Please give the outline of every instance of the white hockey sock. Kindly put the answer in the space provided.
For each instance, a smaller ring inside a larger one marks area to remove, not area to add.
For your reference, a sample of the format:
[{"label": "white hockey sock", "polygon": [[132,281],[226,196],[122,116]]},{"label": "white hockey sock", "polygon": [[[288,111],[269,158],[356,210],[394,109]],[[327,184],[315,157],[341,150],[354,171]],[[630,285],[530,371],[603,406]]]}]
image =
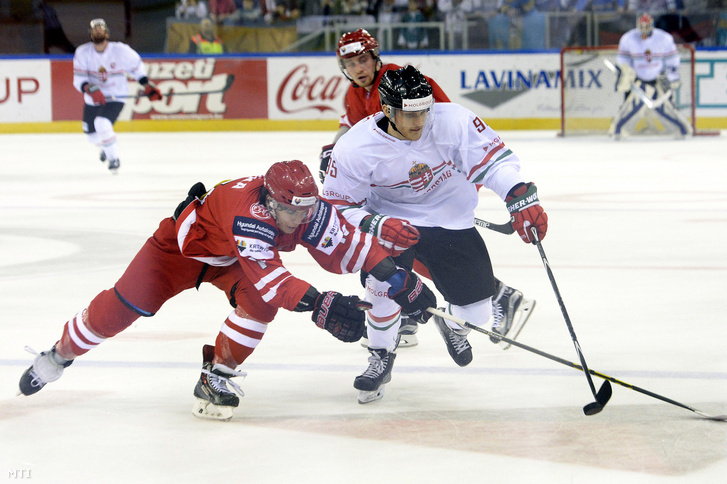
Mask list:
[{"label": "white hockey sock", "polygon": [[94,121],[94,125],[100,141],[103,150],[106,155],[107,159],[112,160],[118,159],[119,157],[118,147],[115,133],[113,129],[113,125],[109,119],[102,117],[96,117]]}]

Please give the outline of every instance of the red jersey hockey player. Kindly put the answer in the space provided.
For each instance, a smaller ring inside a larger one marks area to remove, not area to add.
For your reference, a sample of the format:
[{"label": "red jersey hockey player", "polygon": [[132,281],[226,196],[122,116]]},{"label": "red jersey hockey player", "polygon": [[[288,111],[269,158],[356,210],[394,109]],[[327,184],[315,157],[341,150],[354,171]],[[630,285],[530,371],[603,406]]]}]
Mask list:
[{"label": "red jersey hockey player", "polygon": [[320,200],[316,183],[307,167],[299,160],[274,163],[264,176],[242,178],[221,183],[207,193],[201,182],[193,186],[187,199],[178,206],[173,217],[166,218],[137,254],[115,286],[98,294],[86,308],[65,324],[62,335],[50,351],[41,353],[21,377],[19,385],[21,394],[32,395],[48,383],[57,380],[74,359],[127,328],[140,316],[152,317],[167,300],[183,291],[207,282],[224,291],[234,309],[226,319],[213,346],[204,345],[202,374],[194,390],[196,416],[229,420],[242,392],[229,378],[246,374],[235,369],[255,350],[279,308],[295,311],[310,311],[315,324],[346,343],[360,340],[364,327],[364,311],[371,305],[354,296],[346,296],[334,291],[321,293],[309,283],[292,275],[283,264],[279,252],[293,251],[298,244],[304,246],[321,267],[332,273],[349,273],[364,270],[391,284],[389,295],[413,315],[420,317],[425,309],[436,304],[434,294],[410,271],[399,268],[371,235],[363,233],[348,223],[330,203]]}]

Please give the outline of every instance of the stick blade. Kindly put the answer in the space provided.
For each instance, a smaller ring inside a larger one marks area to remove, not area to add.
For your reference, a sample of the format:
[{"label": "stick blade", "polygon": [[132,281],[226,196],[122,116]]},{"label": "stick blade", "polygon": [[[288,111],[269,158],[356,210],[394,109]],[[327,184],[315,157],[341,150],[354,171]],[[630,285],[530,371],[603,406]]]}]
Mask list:
[{"label": "stick blade", "polygon": [[583,409],[585,416],[591,416],[600,413],[603,409],[610,399],[612,395],[612,388],[609,381],[605,381],[601,387],[596,395],[596,401],[586,405]]}]

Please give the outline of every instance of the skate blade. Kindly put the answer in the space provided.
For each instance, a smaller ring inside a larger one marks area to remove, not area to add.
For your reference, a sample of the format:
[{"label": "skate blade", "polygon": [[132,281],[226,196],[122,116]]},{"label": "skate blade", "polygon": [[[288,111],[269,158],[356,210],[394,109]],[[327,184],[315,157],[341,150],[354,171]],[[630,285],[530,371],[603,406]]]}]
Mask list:
[{"label": "skate blade", "polygon": [[229,406],[221,406],[215,405],[208,401],[203,399],[197,398],[192,410],[192,413],[199,418],[216,420],[227,421],[232,418],[235,407]]},{"label": "skate blade", "polygon": [[365,404],[382,399],[384,395],[385,384],[382,384],[377,390],[373,391],[359,391],[358,402],[360,404]]},{"label": "skate blade", "polygon": [[[516,340],[530,317],[536,305],[536,300],[524,299],[523,300],[515,314],[515,320],[511,329],[508,338],[512,340]],[[509,349],[512,345],[502,340],[498,345],[504,350]]]},{"label": "skate blade", "polygon": [[400,334],[400,339],[397,348],[401,348],[412,347],[418,345],[418,337],[414,334]]}]

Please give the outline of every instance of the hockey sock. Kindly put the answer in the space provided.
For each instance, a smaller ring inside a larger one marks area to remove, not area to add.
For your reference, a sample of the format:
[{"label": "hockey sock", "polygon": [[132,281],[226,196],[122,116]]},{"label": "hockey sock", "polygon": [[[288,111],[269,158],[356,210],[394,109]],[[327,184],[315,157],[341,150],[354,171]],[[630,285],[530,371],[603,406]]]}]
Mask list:
[{"label": "hockey sock", "polygon": [[88,312],[85,308],[65,324],[62,337],[55,345],[57,354],[61,357],[68,360],[72,359],[85,353],[102,343],[105,339],[92,332],[88,325]]},{"label": "hockey sock", "polygon": [[109,119],[102,117],[96,117],[94,121],[94,126],[99,138],[99,140],[106,155],[107,159],[112,160],[118,159],[119,157],[118,147],[114,130],[113,125]]},{"label": "hockey sock", "polygon": [[400,314],[398,310],[395,314],[381,318],[375,316],[367,311],[366,318],[368,328],[367,335],[369,342],[368,344],[369,348],[384,348],[391,353],[396,347],[396,342],[398,338],[398,333],[400,325]]},{"label": "hockey sock", "polygon": [[267,324],[256,321],[247,317],[240,316],[234,310],[225,321],[217,337],[215,345],[215,356],[213,363],[218,364],[222,364],[231,368],[235,368],[249,357],[260,342],[267,329]]},{"label": "hockey sock", "polygon": [[[466,320],[477,326],[484,326],[490,319],[492,312],[492,298],[489,298],[470,304],[462,306],[448,304],[447,309],[448,313],[460,319]],[[460,330],[462,329],[458,324],[446,320],[449,327],[453,329]]]}]

